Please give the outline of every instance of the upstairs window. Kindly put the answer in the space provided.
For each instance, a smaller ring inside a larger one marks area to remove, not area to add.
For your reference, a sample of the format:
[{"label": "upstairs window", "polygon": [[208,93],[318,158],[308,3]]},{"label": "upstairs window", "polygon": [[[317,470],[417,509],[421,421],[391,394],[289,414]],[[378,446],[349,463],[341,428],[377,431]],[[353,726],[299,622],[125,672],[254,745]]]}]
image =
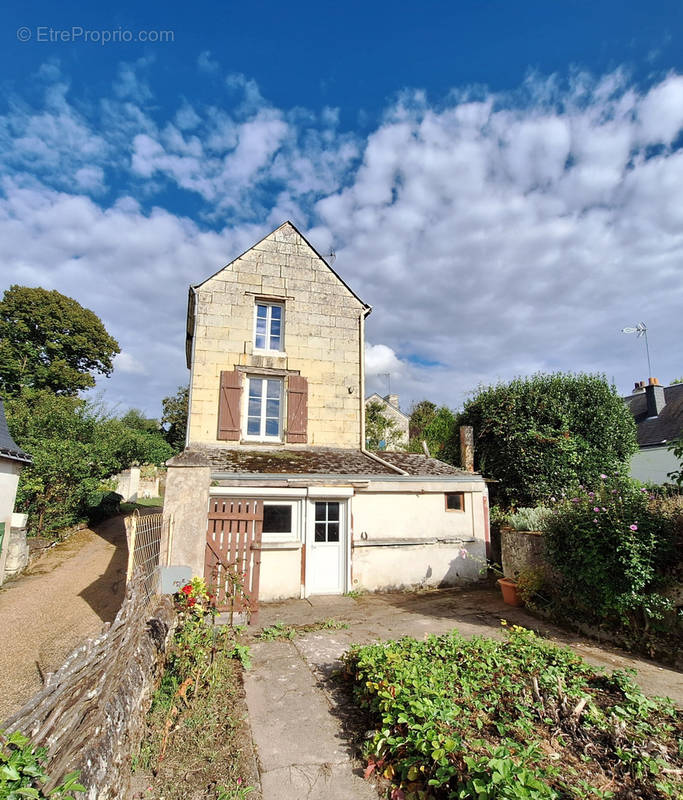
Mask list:
[{"label": "upstairs window", "polygon": [[256,302],[255,311],[254,348],[258,350],[277,352],[283,352],[284,330],[284,305],[275,303]]},{"label": "upstairs window", "polygon": [[281,440],[282,428],[282,411],[283,381],[279,379],[260,378],[250,377],[248,381],[247,416],[247,429],[246,433],[248,438]]}]

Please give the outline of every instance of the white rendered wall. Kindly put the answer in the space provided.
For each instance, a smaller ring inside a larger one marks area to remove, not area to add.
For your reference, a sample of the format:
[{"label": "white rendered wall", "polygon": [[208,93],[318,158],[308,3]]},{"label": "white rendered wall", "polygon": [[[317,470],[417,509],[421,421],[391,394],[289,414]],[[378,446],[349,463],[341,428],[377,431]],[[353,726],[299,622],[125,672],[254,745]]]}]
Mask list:
[{"label": "white rendered wall", "polygon": [[667,477],[667,473],[680,469],[680,464],[671,452],[667,450],[665,446],[641,449],[632,456],[630,469],[631,477],[640,481],[658,484],[671,483],[671,479]]},{"label": "white rendered wall", "polygon": [[378,590],[398,589],[414,586],[450,586],[478,580],[486,560],[483,504],[484,492],[480,490],[466,493],[464,511],[446,511],[444,493],[357,493],[352,500],[353,526],[352,570],[351,583],[353,589]]},{"label": "white rendered wall", "polygon": [[294,549],[264,549],[261,553],[261,564],[259,588],[259,600],[265,602],[290,598],[299,598],[301,594],[301,548]]},{"label": "white rendered wall", "polygon": [[17,461],[0,458],[0,521],[5,523],[5,533],[0,554],[0,583],[2,583],[4,572],[7,549],[9,539],[12,517],[21,467]]}]

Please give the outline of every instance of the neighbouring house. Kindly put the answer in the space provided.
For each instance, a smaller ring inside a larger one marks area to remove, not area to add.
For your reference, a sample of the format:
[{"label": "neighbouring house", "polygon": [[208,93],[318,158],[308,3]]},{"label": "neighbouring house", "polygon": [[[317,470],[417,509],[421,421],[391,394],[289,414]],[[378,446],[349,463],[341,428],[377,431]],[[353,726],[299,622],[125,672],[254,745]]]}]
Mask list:
[{"label": "neighbouring house", "polygon": [[8,428],[2,400],[0,400],[0,583],[4,581],[8,552],[13,549],[12,524],[13,513],[20,473],[22,468],[33,461],[31,456],[26,453],[14,442]]},{"label": "neighbouring house", "polygon": [[399,405],[399,396],[396,394],[389,394],[383,397],[376,393],[374,393],[365,399],[366,408],[371,403],[379,403],[382,407],[382,412],[385,417],[395,423],[395,444],[402,447],[408,445],[409,437],[409,427],[410,417],[401,411]]},{"label": "neighbouring house", "polygon": [[669,473],[679,468],[679,462],[668,448],[669,444],[683,435],[683,384],[679,384],[663,387],[656,378],[650,378],[647,385],[643,381],[636,383],[632,394],[624,399],[636,422],[639,449],[631,458],[631,476],[637,480],[659,484],[670,482]]},{"label": "neighbouring house", "polygon": [[223,591],[229,565],[237,562],[251,592],[264,600],[404,587],[448,585],[478,578],[488,539],[488,493],[483,478],[424,455],[382,451],[381,457],[364,449],[364,325],[371,310],[290,222],[285,223],[215,274],[190,288],[187,319],[187,364],[191,372],[186,450],[168,462],[164,511],[170,532],[162,554],[165,565],[188,566]]}]

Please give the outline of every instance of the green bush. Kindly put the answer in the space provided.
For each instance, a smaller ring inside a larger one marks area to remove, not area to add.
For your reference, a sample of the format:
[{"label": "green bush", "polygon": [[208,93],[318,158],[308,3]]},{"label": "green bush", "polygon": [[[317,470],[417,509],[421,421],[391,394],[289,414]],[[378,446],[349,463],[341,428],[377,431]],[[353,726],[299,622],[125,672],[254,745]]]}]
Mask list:
[{"label": "green bush", "polygon": [[102,497],[96,498],[103,480],[135,463],[161,463],[173,454],[161,433],[128,428],[123,421],[109,416],[97,405],[75,397],[56,395],[46,390],[24,390],[21,395],[8,400],[5,406],[9,428],[17,444],[32,456],[34,462],[22,469],[17,494],[16,510],[29,514],[29,527],[32,533],[46,536],[55,535],[61,530],[89,517],[91,508],[98,505]]},{"label": "green bush", "polygon": [[664,612],[671,610],[671,603],[658,593],[676,562],[672,513],[664,510],[648,490],[625,478],[610,479],[603,473],[593,491],[580,487],[571,495],[559,501],[545,523],[546,550],[550,563],[563,580],[561,591],[564,604],[589,615],[605,619],[618,619],[622,624],[636,626],[647,625],[662,618]]},{"label": "green bush", "polygon": [[115,492],[104,489],[100,489],[89,495],[88,500],[88,505],[86,509],[87,519],[90,524],[96,524],[119,513],[122,496]]},{"label": "green bush", "polygon": [[615,391],[602,376],[557,373],[548,375],[541,374],[481,389],[465,406],[458,420],[458,425],[472,425],[475,438],[475,464],[485,475],[498,481],[491,489],[494,502],[528,506],[543,502],[567,486],[593,483],[600,473],[610,473],[623,466],[637,449],[634,419]]},{"label": "green bush", "polygon": [[509,525],[518,531],[542,531],[545,522],[551,512],[549,508],[542,506],[536,507],[522,507],[517,509],[516,512],[507,515],[506,519]]},{"label": "green bush", "polygon": [[679,798],[681,756],[676,743],[676,713],[668,702],[648,699],[624,673],[602,674],[570,650],[557,647],[516,626],[504,642],[477,637],[467,640],[456,632],[418,642],[411,638],[354,648],[345,660],[357,704],[367,711],[372,732],[366,748],[367,774],[376,771],[398,784],[391,797],[472,800],[557,800],[612,797],[600,791],[609,783],[620,790],[619,798]]}]

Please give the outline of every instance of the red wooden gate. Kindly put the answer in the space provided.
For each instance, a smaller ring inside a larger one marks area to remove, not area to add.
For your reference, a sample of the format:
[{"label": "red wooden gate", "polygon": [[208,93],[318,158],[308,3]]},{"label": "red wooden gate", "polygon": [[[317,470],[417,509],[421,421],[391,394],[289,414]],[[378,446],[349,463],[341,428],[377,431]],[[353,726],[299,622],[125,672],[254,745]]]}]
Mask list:
[{"label": "red wooden gate", "polygon": [[[217,607],[221,611],[229,610],[242,611],[248,606],[253,620],[257,610],[260,570],[263,511],[263,503],[261,499],[225,497],[210,497],[204,573],[205,580],[215,594]],[[242,585],[247,598],[246,603],[235,583]]]}]

